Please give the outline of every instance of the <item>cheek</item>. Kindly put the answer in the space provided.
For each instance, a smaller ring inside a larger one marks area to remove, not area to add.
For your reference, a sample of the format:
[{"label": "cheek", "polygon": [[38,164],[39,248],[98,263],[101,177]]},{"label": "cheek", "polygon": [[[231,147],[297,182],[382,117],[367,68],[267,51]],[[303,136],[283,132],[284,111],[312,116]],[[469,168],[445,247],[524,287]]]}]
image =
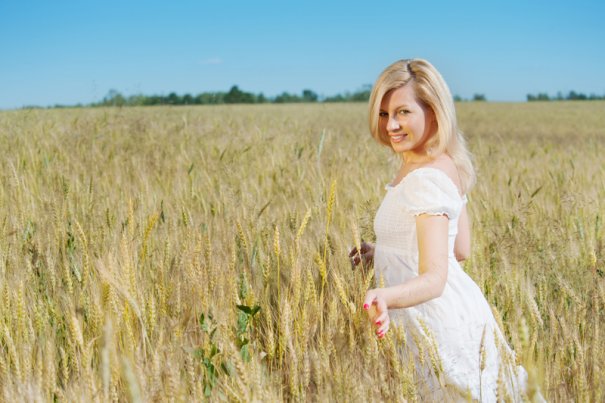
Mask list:
[{"label": "cheek", "polygon": [[428,132],[429,126],[428,128],[428,123],[429,123],[425,118],[424,116],[416,116],[408,121],[410,129],[417,135],[426,135]]},{"label": "cheek", "polygon": [[379,120],[378,125],[378,129],[380,136],[380,140],[383,144],[387,145],[390,144],[390,140],[388,134],[386,118],[381,120]]}]

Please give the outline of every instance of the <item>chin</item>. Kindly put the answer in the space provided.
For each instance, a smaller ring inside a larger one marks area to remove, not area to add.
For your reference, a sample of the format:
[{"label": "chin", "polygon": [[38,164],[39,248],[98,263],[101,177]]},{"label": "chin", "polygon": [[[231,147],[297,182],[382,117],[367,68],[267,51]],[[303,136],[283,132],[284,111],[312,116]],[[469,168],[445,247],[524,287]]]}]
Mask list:
[{"label": "chin", "polygon": [[395,144],[391,143],[391,147],[394,152],[398,154],[402,154],[401,153],[409,150],[409,147],[407,147],[401,144],[402,143],[397,143]]}]

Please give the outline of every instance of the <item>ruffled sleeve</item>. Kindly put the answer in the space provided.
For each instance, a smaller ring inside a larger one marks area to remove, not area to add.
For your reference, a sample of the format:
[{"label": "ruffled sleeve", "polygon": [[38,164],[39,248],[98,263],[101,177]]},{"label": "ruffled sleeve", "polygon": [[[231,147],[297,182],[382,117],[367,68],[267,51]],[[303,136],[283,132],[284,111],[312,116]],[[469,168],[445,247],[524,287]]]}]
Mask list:
[{"label": "ruffled sleeve", "polygon": [[434,168],[420,168],[413,171],[406,176],[401,183],[400,195],[403,205],[406,210],[414,215],[428,214],[433,215],[445,215],[452,219],[457,218],[466,199],[459,195],[457,187],[447,175],[441,170]]}]

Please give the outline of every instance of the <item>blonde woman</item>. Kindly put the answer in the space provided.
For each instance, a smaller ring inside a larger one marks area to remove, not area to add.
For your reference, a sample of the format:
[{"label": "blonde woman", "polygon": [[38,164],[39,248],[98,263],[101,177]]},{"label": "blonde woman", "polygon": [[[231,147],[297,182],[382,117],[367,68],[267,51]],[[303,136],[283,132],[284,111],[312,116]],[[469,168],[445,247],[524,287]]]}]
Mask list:
[{"label": "blonde woman", "polygon": [[402,157],[402,163],[392,182],[386,188],[386,194],[376,214],[375,223],[376,245],[363,243],[361,250],[352,249],[350,256],[354,265],[363,260],[373,259],[378,287],[367,291],[364,306],[376,328],[376,336],[381,339],[393,324],[403,325],[407,338],[407,344],[416,359],[418,386],[422,401],[453,401],[469,399],[489,402],[509,396],[516,401],[525,395],[526,371],[514,364],[514,356],[500,332],[489,305],[479,288],[459,265],[470,253],[470,234],[466,195],[475,182],[474,169],[462,135],[458,129],[453,100],[449,90],[441,75],[429,62],[419,59],[397,61],[384,70],[373,87],[369,105],[369,120],[371,132],[375,139]]}]

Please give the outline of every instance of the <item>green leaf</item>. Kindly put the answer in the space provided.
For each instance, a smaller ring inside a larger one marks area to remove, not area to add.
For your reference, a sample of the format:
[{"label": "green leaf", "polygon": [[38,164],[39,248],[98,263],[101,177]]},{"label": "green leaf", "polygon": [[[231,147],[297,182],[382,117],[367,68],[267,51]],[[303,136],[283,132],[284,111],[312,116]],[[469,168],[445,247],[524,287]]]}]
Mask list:
[{"label": "green leaf", "polygon": [[250,316],[251,315],[252,316],[253,316],[260,311],[261,307],[257,305],[256,305],[252,308]]},{"label": "green leaf", "polygon": [[251,359],[249,351],[249,346],[247,342],[245,345],[243,345],[240,351],[242,358],[244,361],[245,362],[250,362]]},{"label": "green leaf", "polygon": [[212,344],[209,356],[211,358],[213,357],[221,351],[215,346],[217,345]]},{"label": "green leaf", "polygon": [[238,338],[236,341],[236,345],[240,348],[241,348],[249,343],[249,340],[245,338]]},{"label": "green leaf", "polygon": [[251,307],[243,305],[236,305],[238,309],[248,315],[253,316],[259,311],[260,311],[261,307],[257,305]]},{"label": "green leaf", "polygon": [[213,386],[217,376],[216,373],[216,367],[211,363],[208,367],[208,373],[210,377]]},{"label": "green leaf", "polygon": [[221,367],[225,373],[226,374],[229,376],[231,376],[234,372],[234,368],[230,361],[225,361],[221,363]]},{"label": "green leaf", "polygon": [[199,321],[201,329],[205,332],[208,332],[209,328],[207,322],[206,322],[204,313],[203,312],[200,316]]},{"label": "green leaf", "polygon": [[533,192],[530,196],[530,198],[532,198],[538,194],[543,187],[542,185],[540,186],[535,190]]},{"label": "green leaf", "polygon": [[238,317],[237,330],[237,334],[238,336],[246,332],[248,324],[248,321],[249,315],[240,312],[240,313]]},{"label": "green leaf", "polygon": [[252,310],[253,309],[249,307],[244,305],[236,305],[239,310],[249,315],[251,314]]}]

